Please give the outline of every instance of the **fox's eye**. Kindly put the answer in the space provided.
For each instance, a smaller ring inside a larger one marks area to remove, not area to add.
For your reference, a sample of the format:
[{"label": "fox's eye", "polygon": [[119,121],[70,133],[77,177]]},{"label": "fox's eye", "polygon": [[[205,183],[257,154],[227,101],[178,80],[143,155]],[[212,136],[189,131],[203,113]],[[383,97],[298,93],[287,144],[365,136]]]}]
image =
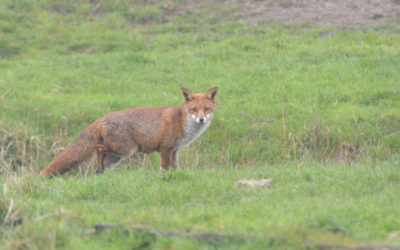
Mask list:
[{"label": "fox's eye", "polygon": [[195,114],[197,111],[197,109],[196,108],[192,108],[192,110]]},{"label": "fox's eye", "polygon": [[210,108],[206,107],[205,106],[205,110],[204,108],[205,112],[209,111]]}]

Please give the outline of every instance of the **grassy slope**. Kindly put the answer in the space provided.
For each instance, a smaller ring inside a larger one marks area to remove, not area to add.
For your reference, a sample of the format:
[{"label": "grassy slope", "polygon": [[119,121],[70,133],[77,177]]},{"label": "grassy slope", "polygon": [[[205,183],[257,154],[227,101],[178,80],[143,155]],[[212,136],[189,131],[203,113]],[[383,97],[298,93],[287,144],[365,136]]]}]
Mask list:
[{"label": "grassy slope", "polygon": [[[22,225],[11,226],[9,217],[6,229],[0,232],[1,244],[13,248],[19,246],[75,247],[137,246],[146,242],[146,237],[130,231],[111,231],[99,236],[85,236],[96,223],[121,223],[129,228],[139,223],[164,230],[228,232],[255,235],[263,239],[233,244],[238,247],[300,244],[304,242],[382,242],[399,245],[398,192],[398,163],[377,163],[374,169],[375,161],[396,157],[400,144],[399,132],[400,112],[398,74],[400,67],[399,33],[390,29],[345,32],[336,30],[333,37],[322,39],[319,32],[326,30],[301,27],[288,28],[272,25],[254,27],[227,19],[223,22],[211,14],[213,8],[205,6],[191,13],[174,10],[176,2],[132,1],[105,1],[99,10],[86,1],[2,1],[0,10],[0,170],[7,175],[1,176],[0,223],[5,219],[12,200],[14,205],[12,210],[22,218]],[[137,170],[121,170],[101,176],[58,179],[46,182],[27,176],[46,164],[66,145],[74,140],[82,129],[104,113],[134,106],[165,106],[181,104],[180,87],[184,86],[195,91],[203,91],[216,85],[220,87],[217,113],[211,127],[200,139],[181,153],[181,163],[187,166],[204,166],[208,169],[193,168],[175,173],[158,173],[159,157],[155,153],[147,161],[134,163],[145,168]],[[239,178],[274,177],[277,184],[270,190],[243,190],[233,188]],[[305,163],[299,169],[293,164],[309,158],[342,162],[362,156],[363,165],[322,166]],[[151,246],[202,247],[201,243],[188,239],[162,237]],[[169,23],[162,23],[175,12],[182,13]],[[220,5],[222,18],[229,7]],[[29,173],[12,178],[15,171]],[[266,163],[279,163],[275,167],[265,167]],[[274,119],[275,123],[263,124],[267,119]],[[254,165],[262,167],[240,168],[247,165]],[[277,239],[273,241],[265,240],[266,236]],[[49,152],[54,142],[59,143]]]},{"label": "grassy slope", "polygon": [[[221,243],[221,247],[262,247],[271,246],[278,247],[299,246],[308,242],[319,243],[333,243],[362,244],[373,243],[400,244],[398,233],[400,226],[398,200],[400,177],[397,164],[380,164],[374,168],[367,168],[361,165],[333,166],[304,165],[300,167],[292,166],[203,169],[190,169],[182,171],[163,173],[149,169],[128,170],[122,169],[99,176],[91,176],[86,179],[78,178],[59,178],[44,182],[40,179],[28,177],[8,181],[1,189],[2,199],[14,198],[15,205],[14,210],[21,214],[23,224],[6,231],[3,243],[9,247],[26,246],[33,247],[37,246],[77,248],[93,248],[119,245],[126,248],[142,244],[148,236],[135,233],[132,229],[139,224],[152,229],[161,229],[167,231],[228,233],[252,236],[256,239]],[[271,189],[259,189],[235,188],[236,181],[243,178],[270,178],[274,178],[275,182]],[[203,243],[185,238],[161,237],[156,241],[149,240],[152,247],[174,246],[178,248],[185,248],[190,243],[202,247]],[[93,225],[99,223],[121,224],[132,231],[112,230],[100,235],[92,235]]]}]

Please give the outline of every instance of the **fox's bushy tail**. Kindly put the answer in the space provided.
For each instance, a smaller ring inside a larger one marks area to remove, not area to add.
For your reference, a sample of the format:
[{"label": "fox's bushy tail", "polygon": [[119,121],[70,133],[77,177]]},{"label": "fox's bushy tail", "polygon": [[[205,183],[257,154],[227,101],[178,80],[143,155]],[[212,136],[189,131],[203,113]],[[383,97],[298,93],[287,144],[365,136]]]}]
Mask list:
[{"label": "fox's bushy tail", "polygon": [[72,144],[62,153],[57,157],[48,165],[43,169],[39,173],[40,176],[51,177],[60,174],[64,173],[70,169],[70,168],[75,166],[79,163],[88,158],[94,153],[96,144],[95,139],[93,135],[87,131],[84,131],[76,141]]}]

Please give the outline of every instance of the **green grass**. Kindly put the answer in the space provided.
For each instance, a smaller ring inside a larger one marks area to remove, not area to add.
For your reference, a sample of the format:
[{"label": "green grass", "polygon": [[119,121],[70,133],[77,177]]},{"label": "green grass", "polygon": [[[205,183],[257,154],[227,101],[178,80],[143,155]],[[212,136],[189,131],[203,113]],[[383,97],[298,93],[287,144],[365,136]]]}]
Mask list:
[{"label": "green grass", "polygon": [[[400,245],[399,197],[400,91],[398,77],[400,70],[400,32],[394,28],[384,27],[377,29],[349,30],[314,28],[307,25],[288,27],[269,24],[251,26],[232,17],[233,6],[203,4],[194,9],[182,8],[186,1],[105,1],[99,6],[93,1],[66,1],[0,0],[0,183],[0,224],[5,225],[0,231],[0,246],[7,248],[76,248],[135,248],[148,246],[152,248],[274,248],[315,247],[317,243]],[[93,174],[93,161],[87,162],[70,175],[45,182],[34,176],[97,118],[109,112],[131,107],[150,106],[156,107],[182,105],[180,90],[181,86],[199,92],[218,85],[217,108],[212,125],[202,137],[181,152],[180,162],[187,170],[168,173],[158,173],[159,155],[153,154],[123,161],[119,170],[99,176]],[[158,234],[156,230],[181,232],[211,232],[239,235],[230,242],[207,243],[188,237],[168,237]],[[240,178],[275,178],[275,185],[270,189],[238,189],[234,186]],[[98,234],[93,233],[96,223],[123,225]],[[334,36],[323,38],[320,32],[334,32]],[[149,231],[134,230],[139,224],[144,225]]]},{"label": "green grass", "polygon": [[[184,86],[198,93],[216,85],[219,89],[217,113],[213,125],[201,139],[208,147],[198,147],[202,155],[200,163],[216,162],[220,164],[254,164],[301,161],[305,158],[343,162],[365,156],[374,160],[389,159],[399,152],[399,88],[397,76],[400,66],[398,41],[400,33],[383,30],[340,32],[328,39],[319,38],[320,30],[269,26],[253,27],[237,22],[225,22],[211,25],[197,20],[182,24],[179,18],[168,24],[132,27],[124,22],[118,29],[104,18],[95,18],[89,24],[78,18],[77,24],[68,21],[69,16],[49,17],[36,16],[33,26],[34,33],[24,25],[18,26],[22,34],[7,34],[3,40],[10,39],[7,55],[14,43],[21,43],[19,54],[5,58],[0,62],[1,116],[1,127],[14,136],[10,141],[28,136],[38,138],[44,150],[39,150],[38,165],[43,167],[53,156],[46,153],[56,137],[64,144],[72,142],[82,130],[97,118],[108,112],[129,107],[182,105],[180,87]],[[6,158],[17,164],[22,161],[20,149],[7,153]],[[57,127],[68,123],[64,136],[56,136]],[[58,27],[44,29],[42,26],[52,22]],[[266,125],[261,122],[270,118],[276,122]]]},{"label": "green grass", "polygon": [[[373,244],[400,244],[399,231],[400,227],[398,199],[400,188],[399,164],[382,163],[373,168],[362,165],[336,166],[332,165],[272,166],[233,168],[189,169],[173,172],[160,172],[154,168],[148,169],[121,169],[99,176],[60,178],[44,181],[35,177],[22,176],[3,180],[4,185],[0,187],[3,201],[15,200],[14,210],[22,221],[20,225],[5,227],[2,243],[8,248],[48,248],[59,247],[71,249],[119,246],[124,249],[138,246],[152,234],[135,232],[134,228],[140,225],[148,229],[178,232],[205,232],[233,234],[251,238],[220,243],[222,248],[272,247],[276,248],[294,246],[300,247],[320,243]],[[152,248],[174,247],[180,249],[191,247],[199,248],[206,247],[206,243],[191,238],[159,236],[155,239],[147,239]],[[248,189],[236,187],[236,181],[243,179],[274,178],[274,183],[271,188]],[[94,224],[119,224],[124,227],[107,230],[100,234],[93,234]],[[1,212],[3,220],[7,206]]]}]

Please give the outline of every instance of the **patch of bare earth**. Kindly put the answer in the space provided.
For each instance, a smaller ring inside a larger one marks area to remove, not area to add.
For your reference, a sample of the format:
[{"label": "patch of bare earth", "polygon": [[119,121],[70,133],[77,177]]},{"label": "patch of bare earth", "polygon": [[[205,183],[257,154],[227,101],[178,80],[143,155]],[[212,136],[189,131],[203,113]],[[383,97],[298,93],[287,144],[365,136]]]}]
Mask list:
[{"label": "patch of bare earth", "polygon": [[236,10],[231,13],[234,16],[247,21],[254,25],[261,23],[275,23],[287,25],[300,24],[308,24],[319,27],[326,27],[355,28],[385,26],[394,26],[400,28],[400,0],[302,0],[240,0],[206,1],[191,0],[187,1],[186,9],[194,9],[205,3],[210,4],[228,6]]},{"label": "patch of bare earth", "polygon": [[260,21],[270,21],[289,25],[299,23],[307,23],[324,27],[333,27],[356,28],[366,26],[372,26],[395,25],[399,26],[400,4],[392,0],[354,0],[350,1],[344,0],[290,0],[274,1],[270,1],[254,2],[250,0],[247,4],[247,10],[243,13],[245,17],[250,22],[254,24]]}]

